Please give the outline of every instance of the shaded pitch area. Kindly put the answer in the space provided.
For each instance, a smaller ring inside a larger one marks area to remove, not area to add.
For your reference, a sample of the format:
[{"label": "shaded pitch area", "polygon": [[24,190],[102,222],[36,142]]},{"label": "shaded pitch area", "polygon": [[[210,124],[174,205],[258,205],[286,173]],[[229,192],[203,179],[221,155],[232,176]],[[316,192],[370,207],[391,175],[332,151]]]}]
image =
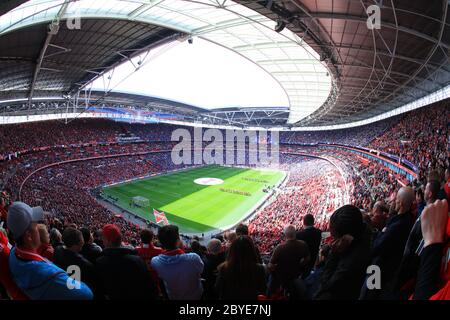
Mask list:
[{"label": "shaded pitch area", "polygon": [[[109,196],[117,200],[115,205],[147,220],[155,222],[153,209],[164,212],[169,223],[178,225],[181,233],[201,233],[216,230],[221,230],[231,227],[249,215],[255,207],[262,203],[268,197],[269,193],[262,191],[266,188],[278,185],[286,177],[283,171],[240,168],[235,168],[210,165],[156,176],[103,188],[103,195],[107,200]],[[134,205],[132,199],[138,196],[149,199],[149,205],[144,207]],[[221,179],[224,183],[209,185],[194,183],[202,178],[208,183],[208,178]]]}]

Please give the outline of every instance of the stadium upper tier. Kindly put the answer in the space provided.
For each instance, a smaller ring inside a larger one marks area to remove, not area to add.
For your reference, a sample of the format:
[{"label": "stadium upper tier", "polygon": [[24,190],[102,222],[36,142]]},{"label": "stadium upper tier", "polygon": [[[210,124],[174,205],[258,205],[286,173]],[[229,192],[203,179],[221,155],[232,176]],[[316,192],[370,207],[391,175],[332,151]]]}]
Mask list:
[{"label": "stadium upper tier", "polygon": [[[379,122],[351,129],[311,132],[279,132],[279,142],[283,144],[298,144],[331,143],[353,146],[364,146],[399,156],[421,167],[431,161],[431,156],[425,152],[433,146],[437,149],[437,159],[432,161],[445,161],[445,154],[449,138],[447,125],[450,118],[449,99],[427,107]],[[66,124],[60,121],[47,121],[0,126],[0,159],[5,158],[17,152],[22,153],[41,148],[60,146],[78,145],[92,143],[120,143],[138,141],[160,141],[169,142],[173,131],[177,128],[187,129],[193,137],[194,127],[183,127],[166,124],[132,124],[99,119],[77,119]]]}]

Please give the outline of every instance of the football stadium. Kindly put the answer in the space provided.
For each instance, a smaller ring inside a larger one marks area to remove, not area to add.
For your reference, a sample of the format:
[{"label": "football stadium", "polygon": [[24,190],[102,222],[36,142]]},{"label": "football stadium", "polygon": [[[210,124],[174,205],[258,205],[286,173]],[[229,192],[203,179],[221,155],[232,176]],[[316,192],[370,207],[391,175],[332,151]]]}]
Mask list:
[{"label": "football stadium", "polygon": [[[0,0],[0,300],[153,300],[152,308],[184,299],[204,303],[244,300],[265,303],[254,311],[269,317],[271,301],[316,300],[450,300],[450,218],[450,2],[446,0],[261,0]],[[165,308],[167,312],[206,316],[184,304],[185,308]],[[250,315],[244,305],[234,315]]]}]

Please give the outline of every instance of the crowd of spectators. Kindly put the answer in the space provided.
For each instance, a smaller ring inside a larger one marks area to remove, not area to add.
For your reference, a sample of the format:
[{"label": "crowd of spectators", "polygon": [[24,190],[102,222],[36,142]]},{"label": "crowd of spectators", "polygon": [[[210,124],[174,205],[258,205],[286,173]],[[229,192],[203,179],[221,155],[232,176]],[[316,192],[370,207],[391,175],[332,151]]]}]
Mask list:
[{"label": "crowd of spectators", "polygon": [[[101,185],[180,168],[171,162],[169,138],[174,126],[160,125],[151,133],[145,125],[120,124],[105,120],[75,120],[66,125],[60,122],[0,126],[0,155],[19,153],[0,162],[3,191],[0,197],[0,214],[8,233],[0,232],[0,281],[3,286],[2,296],[17,299],[121,299],[125,296],[152,299],[247,299],[284,297],[294,299],[428,299],[449,298],[449,279],[440,275],[442,252],[447,253],[450,228],[446,198],[450,197],[449,144],[450,107],[444,102],[381,122],[349,130],[315,133],[282,133],[282,150],[279,168],[289,173],[284,185],[274,189],[266,205],[233,232],[217,236],[204,247],[195,238],[188,247],[179,236],[177,226],[160,227],[156,238],[149,229],[142,233],[141,227],[117,215],[94,199],[91,191]],[[400,156],[419,167],[419,179],[408,181],[385,166],[345,149],[300,146],[295,144],[319,142],[366,146]],[[367,267],[371,264],[382,268],[382,289],[369,289],[365,280]],[[83,269],[81,282],[72,283],[80,290],[70,293],[62,287],[68,278],[67,267],[74,264]],[[313,245],[311,228],[322,234],[320,247]],[[119,137],[138,135],[141,140],[126,144]],[[309,153],[323,159],[312,159],[295,153]],[[40,283],[49,275],[52,280],[44,287]],[[21,199],[35,208],[18,201],[22,184]],[[35,272],[39,277],[29,278],[30,272]]]},{"label": "crowd of spectators", "polygon": [[413,111],[405,115],[396,125],[392,126],[381,135],[377,137],[371,142],[370,147],[379,150],[387,152],[401,157],[415,164],[420,169],[419,176],[422,180],[429,170],[440,168],[443,175],[443,168],[449,167],[448,155],[450,142],[450,108],[448,99],[428,107]]},{"label": "crowd of spectators", "polygon": [[303,226],[303,217],[307,214],[313,214],[316,218],[318,225],[324,230],[328,229],[327,224],[329,216],[335,209],[344,203],[343,184],[343,180],[340,176],[336,168],[324,160],[315,160],[307,161],[295,160],[295,156],[289,156],[285,158],[289,161],[283,165],[289,168],[289,178],[286,186],[276,191],[276,194],[271,202],[265,207],[254,215],[249,222],[249,230],[256,244],[263,254],[269,254],[281,240],[280,235],[284,227],[289,224],[295,225],[299,228]]},{"label": "crowd of spectators", "polygon": [[[41,207],[31,207],[22,202],[16,202],[8,208],[7,229],[0,232],[0,297],[18,300],[90,299],[103,300],[139,299],[146,300],[198,300],[203,299],[238,300],[275,299],[308,300],[362,299],[367,300],[390,299],[449,299],[449,282],[440,273],[443,249],[449,250],[445,240],[449,230],[447,200],[430,202],[424,209],[420,218],[421,225],[422,251],[417,257],[418,263],[405,269],[404,247],[408,245],[411,229],[416,215],[413,188],[399,189],[396,198],[395,213],[382,232],[374,233],[359,209],[352,205],[345,205],[335,210],[329,219],[331,235],[325,244],[320,245],[322,231],[315,227],[314,216],[306,215],[303,219],[304,227],[299,231],[290,223],[278,234],[285,239],[273,249],[268,263],[263,262],[250,230],[245,224],[238,225],[235,231],[211,239],[205,248],[195,239],[188,247],[180,238],[177,226],[169,225],[159,228],[156,238],[150,229],[141,230],[139,239],[133,244],[124,243],[122,232],[116,224],[109,223],[102,226],[100,236],[94,236],[90,228],[80,228],[74,224],[63,225],[44,213]],[[369,265],[379,265],[382,271],[382,287],[368,288],[366,269]],[[47,249],[46,258],[38,252],[44,244]],[[408,282],[408,288],[398,284],[400,278]],[[79,278],[69,278],[74,272],[79,272]]]},{"label": "crowd of spectators", "polygon": [[364,126],[340,130],[310,131],[303,131],[281,132],[280,135],[280,143],[287,144],[315,144],[319,143],[338,144],[357,146],[364,146],[371,142],[375,137],[379,136],[399,121],[400,117],[393,117],[382,121]]},{"label": "crowd of spectators", "polygon": [[37,122],[18,124],[4,125],[0,126],[0,140],[2,143],[0,146],[0,155],[2,155],[45,147],[58,146],[87,143],[108,142],[114,142],[117,135],[123,130],[119,124],[113,121],[98,119],[94,120],[86,119],[77,119],[66,123],[63,121],[55,121]]},{"label": "crowd of spectators", "polygon": [[137,238],[139,227],[122,218],[115,218],[117,212],[112,214],[109,209],[98,203],[91,193],[91,190],[105,184],[110,184],[141,176],[172,170],[182,167],[173,165],[169,152],[163,152],[144,155],[108,158],[68,163],[48,168],[40,171],[31,176],[22,190],[23,200],[33,205],[39,205],[50,211],[53,216],[67,223],[71,223],[81,226],[89,226],[98,229],[103,225],[113,220],[121,227],[124,238],[127,242]]}]

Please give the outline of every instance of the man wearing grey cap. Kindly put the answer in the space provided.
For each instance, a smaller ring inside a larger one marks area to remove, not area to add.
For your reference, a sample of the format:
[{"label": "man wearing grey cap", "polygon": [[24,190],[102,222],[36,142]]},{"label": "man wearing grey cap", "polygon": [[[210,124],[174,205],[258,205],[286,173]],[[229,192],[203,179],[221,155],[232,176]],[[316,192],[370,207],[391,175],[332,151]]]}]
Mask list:
[{"label": "man wearing grey cap", "polygon": [[70,278],[66,272],[38,254],[37,249],[40,245],[40,238],[37,224],[44,219],[44,213],[41,207],[31,207],[22,202],[16,202],[9,207],[7,219],[8,228],[14,238],[16,245],[11,251],[9,258],[9,265],[11,274],[18,287],[31,299],[53,300],[80,299],[92,299],[93,295],[89,287],[80,281]]}]

